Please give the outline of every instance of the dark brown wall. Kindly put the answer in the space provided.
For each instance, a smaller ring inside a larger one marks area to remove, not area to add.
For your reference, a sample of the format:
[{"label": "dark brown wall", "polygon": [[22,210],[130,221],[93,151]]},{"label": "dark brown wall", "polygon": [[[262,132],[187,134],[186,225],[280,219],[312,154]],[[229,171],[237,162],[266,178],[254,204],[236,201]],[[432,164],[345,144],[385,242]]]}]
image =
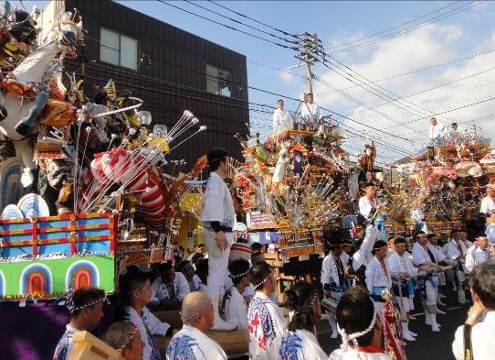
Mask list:
[{"label": "dark brown wall", "polygon": [[[148,110],[152,112],[154,122],[166,124],[169,128],[174,124],[185,109],[192,111],[209,129],[185,144],[171,154],[170,158],[179,159],[185,158],[191,167],[195,160],[213,146],[223,146],[236,156],[240,157],[240,145],[233,137],[234,133],[247,134],[248,112],[247,69],[245,56],[232,51],[111,1],[107,0],[66,0],[66,9],[78,8],[82,15],[84,27],[88,32],[86,39],[85,56],[88,60],[85,66],[86,88],[90,91],[93,84],[103,85],[107,79],[112,78],[120,89],[127,88],[136,96],[144,99],[143,110]],[[105,27],[138,40],[138,56],[145,55],[151,59],[151,65],[141,63],[137,72],[125,68],[99,62],[99,39],[101,26]],[[206,93],[206,63],[231,71],[233,87],[233,97],[229,98]]]}]

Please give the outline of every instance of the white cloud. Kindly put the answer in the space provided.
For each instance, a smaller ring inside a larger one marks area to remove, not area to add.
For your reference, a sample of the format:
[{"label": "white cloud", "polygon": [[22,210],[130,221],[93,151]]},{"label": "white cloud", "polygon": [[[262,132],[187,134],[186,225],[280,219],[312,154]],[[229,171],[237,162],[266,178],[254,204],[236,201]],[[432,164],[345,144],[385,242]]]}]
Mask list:
[{"label": "white cloud", "polygon": [[295,79],[294,75],[289,72],[285,71],[279,71],[278,74],[280,79],[286,83],[288,84],[292,84],[293,83]]},{"label": "white cloud", "polygon": [[[492,96],[495,89],[495,69],[474,77],[407,98],[399,107],[394,104],[386,104],[375,109],[381,114],[371,111],[361,111],[365,108],[349,99],[346,94],[371,107],[387,102],[359,87],[348,89],[345,93],[331,92],[329,87],[316,82],[315,89],[318,104],[346,114],[360,122],[412,140],[418,145],[426,141],[428,128],[428,119],[411,121],[430,114],[427,110],[438,113],[474,102],[478,99]],[[372,80],[376,80],[403,73],[420,68],[445,62],[479,52],[479,46],[470,50],[459,50],[459,43],[467,43],[468,35],[461,26],[432,24],[400,37],[381,42],[371,49],[362,62],[344,61],[350,68]],[[396,94],[403,96],[421,91],[455,79],[486,70],[495,64],[495,53],[491,53],[459,63],[454,63],[428,71],[424,71],[377,83]],[[490,122],[486,115],[495,112],[495,100],[436,117],[447,124],[455,121],[472,126],[472,122],[466,121],[486,116],[478,122],[488,137],[495,138],[495,126],[489,126]],[[327,70],[319,76],[326,83],[337,88],[346,88],[354,84],[334,72]],[[380,140],[411,151],[416,150],[410,143],[369,129],[370,134]],[[495,48],[495,34],[487,33],[485,40],[475,44],[482,47],[481,51]],[[401,157],[400,155],[382,148],[378,150],[385,156]],[[367,128],[347,120],[346,124],[362,131]],[[411,124],[398,126],[397,124],[408,122]],[[358,145],[364,141],[359,138]]]}]

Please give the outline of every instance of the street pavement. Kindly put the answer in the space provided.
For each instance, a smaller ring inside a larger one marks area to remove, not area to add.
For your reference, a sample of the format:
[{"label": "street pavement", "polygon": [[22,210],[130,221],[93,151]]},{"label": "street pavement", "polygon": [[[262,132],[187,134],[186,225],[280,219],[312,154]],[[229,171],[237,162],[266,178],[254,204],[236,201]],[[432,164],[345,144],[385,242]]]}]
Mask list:
[{"label": "street pavement", "polygon": [[[423,308],[418,304],[415,311],[412,312],[412,318],[410,322],[410,329],[418,334],[416,342],[407,342],[406,351],[408,360],[455,360],[452,352],[451,347],[455,332],[458,326],[462,324],[467,313],[470,303],[462,307],[457,303],[455,294],[451,291],[443,291],[447,298],[442,300],[448,305],[440,308],[447,311],[447,315],[438,315],[437,320],[441,326],[441,333],[436,333],[432,332],[430,327],[424,324],[424,317]],[[319,327],[319,343],[328,354],[340,345],[340,339],[331,339],[329,327],[327,320],[322,320]]]}]

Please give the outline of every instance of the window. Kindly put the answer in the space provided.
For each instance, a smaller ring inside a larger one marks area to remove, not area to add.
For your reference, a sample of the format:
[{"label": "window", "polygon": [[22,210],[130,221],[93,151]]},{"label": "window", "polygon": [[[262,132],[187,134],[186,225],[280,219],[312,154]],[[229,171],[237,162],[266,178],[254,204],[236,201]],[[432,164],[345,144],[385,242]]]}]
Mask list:
[{"label": "window", "polygon": [[107,63],[128,68],[133,70],[137,70],[138,64],[138,44],[137,40],[107,29],[101,27],[100,32],[100,60]]},{"label": "window", "polygon": [[231,97],[231,89],[232,79],[231,74],[229,71],[215,67],[215,66],[207,64],[206,67],[206,78],[207,92],[218,95],[229,97]]}]

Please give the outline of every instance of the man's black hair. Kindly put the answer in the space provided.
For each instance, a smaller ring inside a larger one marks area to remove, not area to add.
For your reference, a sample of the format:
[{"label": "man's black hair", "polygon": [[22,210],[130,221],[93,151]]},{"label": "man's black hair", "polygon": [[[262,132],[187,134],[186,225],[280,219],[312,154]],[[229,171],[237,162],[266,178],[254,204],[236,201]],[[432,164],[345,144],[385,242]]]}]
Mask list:
[{"label": "man's black hair", "polygon": [[376,241],[373,247],[373,254],[378,250],[384,247],[387,247],[387,243],[386,242],[382,240],[377,240],[379,241]]},{"label": "man's black hair", "polygon": [[251,249],[253,253],[257,252],[261,252],[263,248],[263,245],[261,243],[255,242],[251,244]]},{"label": "man's black hair", "polygon": [[[80,310],[76,310],[71,312],[71,317],[77,317],[83,309],[83,308],[89,304],[102,299],[106,296],[104,290],[96,288],[81,288],[74,291],[72,295],[72,304],[74,308],[81,308]],[[88,306],[89,309],[93,306]]]},{"label": "man's black hair", "polygon": [[293,287],[285,291],[285,304],[289,310],[293,311],[293,316],[287,328],[291,331],[301,330],[314,331],[317,320],[314,316],[312,306],[318,295],[318,291],[311,285],[303,281],[301,281],[296,283]]},{"label": "man's black hair", "polygon": [[[229,265],[229,271],[231,275],[234,285],[237,286],[242,280],[244,277],[249,276],[249,272],[250,266],[249,261],[248,261],[244,259],[239,259],[232,261]],[[241,274],[245,274],[241,276],[240,277]]]},{"label": "man's black hair", "polygon": [[475,267],[472,272],[469,279],[469,285],[472,290],[479,296],[482,303],[487,309],[491,310],[495,310],[495,264],[491,263],[484,263]]},{"label": "man's black hair", "polygon": [[255,264],[254,264],[251,270],[251,281],[254,286],[259,286],[256,288],[262,290],[263,286],[263,283],[268,277],[272,271],[271,267],[268,263],[264,262],[260,262]]},{"label": "man's black hair", "polygon": [[225,161],[227,156],[228,156],[228,152],[225,149],[221,148],[213,148],[208,151],[207,156],[208,163],[210,171],[216,171],[220,165],[221,162]]},{"label": "man's black hair", "polygon": [[[360,332],[368,328],[370,325],[375,311],[373,303],[369,296],[368,292],[364,289],[360,287],[353,287],[345,292],[337,306],[336,313],[336,317],[339,327],[349,334]],[[358,338],[357,339],[359,346],[370,346],[373,337],[374,331],[373,329],[366,334]]]},{"label": "man's black hair", "polygon": [[122,306],[126,306],[131,305],[132,296],[134,291],[138,290],[139,291],[143,289],[147,281],[150,281],[152,276],[153,275],[151,271],[143,271],[135,266],[129,266],[126,274],[122,275],[119,279],[119,301]]}]

